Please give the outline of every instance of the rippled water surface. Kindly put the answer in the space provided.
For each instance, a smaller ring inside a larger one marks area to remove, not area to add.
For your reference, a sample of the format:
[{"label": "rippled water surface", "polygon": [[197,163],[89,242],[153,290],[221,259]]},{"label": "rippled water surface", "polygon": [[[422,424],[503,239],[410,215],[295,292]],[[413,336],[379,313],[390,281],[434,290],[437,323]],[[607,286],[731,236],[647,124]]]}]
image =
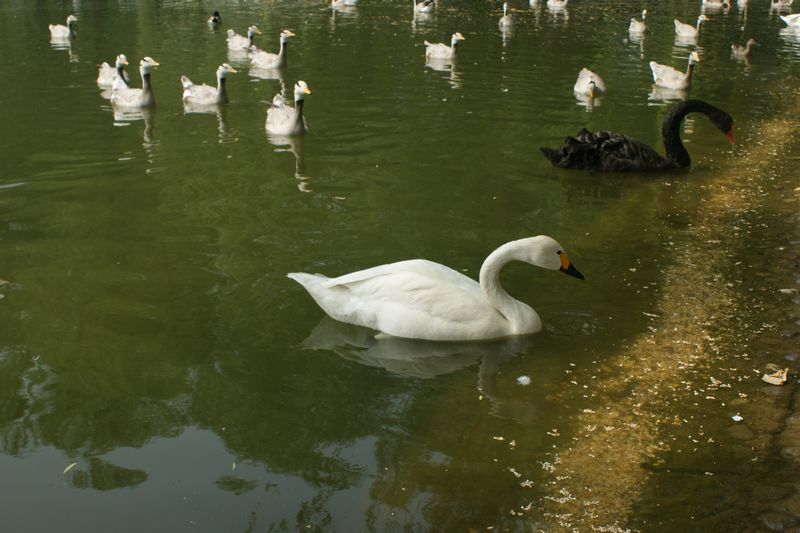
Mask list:
[{"label": "rippled water surface", "polygon": [[[0,205],[0,466],[1,523],[10,531],[264,531],[521,530],[569,528],[570,507],[611,509],[571,526],[663,526],[702,487],[709,495],[705,513],[721,512],[723,487],[703,479],[749,481],[736,466],[746,453],[719,451],[730,434],[730,400],[756,396],[757,384],[697,393],[710,375],[729,384],[754,371],[739,320],[760,326],[765,319],[739,313],[740,294],[754,291],[748,269],[785,240],[785,233],[753,232],[760,220],[749,201],[785,178],[781,165],[767,173],[763,128],[788,107],[785,88],[797,85],[800,33],[787,30],[765,3],[709,13],[697,43],[675,43],[672,20],[696,21],[701,2],[571,1],[565,11],[510,1],[515,27],[505,35],[498,28],[500,2],[440,0],[434,14],[412,16],[410,1],[361,0],[356,7],[335,9],[321,1],[5,1],[0,7],[2,103]],[[373,338],[373,333],[331,321],[286,272],[307,271],[335,275],[407,258],[426,257],[476,278],[483,258],[505,241],[538,234],[552,235],[567,249],[586,282],[514,263],[503,272],[507,291],[538,309],[545,331],[530,338],[457,344]],[[694,161],[689,173],[605,176],[553,169],[538,150],[584,128],[622,131],[658,147],[663,114],[680,96],[653,89],[648,61],[684,69],[690,50],[701,56],[691,94],[733,114],[739,143],[734,149],[702,115],[688,119],[682,135]],[[161,63],[152,76],[158,106],[152,111],[116,114],[95,85],[97,65],[125,52],[136,87],[138,59],[149,55]],[[304,104],[310,132],[299,138],[271,138],[263,129],[267,103],[302,79],[313,91]],[[226,50],[225,29],[243,33],[250,23],[261,28],[255,44],[274,53],[281,29],[294,30],[285,69],[258,73]],[[200,114],[183,110],[179,77],[209,84],[222,61],[240,70],[228,79],[229,105]],[[590,103],[575,100],[571,86],[583,66],[604,76],[609,93]],[[423,41],[446,42],[455,30],[466,36],[455,63],[425,64]],[[590,495],[577,493],[616,468],[632,507],[615,511],[620,492],[613,484]],[[79,16],[76,40],[51,44],[46,25],[63,22],[70,12]],[[761,44],[746,63],[730,59],[730,44],[754,36]],[[703,478],[698,483],[651,478],[665,463]],[[646,6],[650,29],[643,39],[629,39],[627,25]],[[689,336],[705,319],[682,323],[670,318],[693,306],[710,318],[696,339]],[[595,435],[631,430],[626,442],[646,458]],[[215,31],[205,24],[213,9],[221,10],[224,25]],[[685,357],[686,365],[661,375],[657,369]],[[597,451],[617,447],[632,465]],[[637,394],[672,402],[649,406]],[[707,257],[720,269],[703,278]],[[693,453],[675,441],[698,442]],[[646,479],[635,470],[648,461]]]}]

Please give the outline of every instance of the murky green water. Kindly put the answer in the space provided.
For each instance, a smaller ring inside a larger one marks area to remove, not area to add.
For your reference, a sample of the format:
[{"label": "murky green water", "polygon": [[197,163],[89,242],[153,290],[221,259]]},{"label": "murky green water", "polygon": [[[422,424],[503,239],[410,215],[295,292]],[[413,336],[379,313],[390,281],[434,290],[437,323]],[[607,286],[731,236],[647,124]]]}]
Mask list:
[{"label": "murky green water", "polygon": [[[569,527],[558,505],[576,493],[557,470],[581,444],[588,416],[622,427],[640,418],[686,420],[645,433],[651,479],[623,475],[632,508],[572,526],[664,527],[688,499],[698,520],[735,508],[743,515],[752,469],[735,467],[743,460],[746,437],[731,431],[729,399],[757,398],[762,387],[746,379],[698,405],[698,386],[712,375],[730,384],[762,364],[750,348],[765,318],[737,311],[765,285],[751,281],[765,254],[790,241],[786,228],[758,213],[785,194],[774,188],[794,178],[791,162],[765,173],[748,150],[770,140],[760,128],[792,105],[785,88],[797,85],[800,35],[789,32],[765,5],[710,14],[698,43],[702,58],[691,94],[733,114],[740,143],[733,151],[703,116],[688,121],[684,137],[694,161],[692,172],[645,176],[599,176],[553,169],[537,150],[583,128],[620,130],[660,148],[660,120],[671,103],[653,95],[648,60],[684,67],[690,48],[674,43],[671,19],[696,20],[700,5],[671,1],[647,5],[650,31],[641,43],[628,42],[627,21],[642,10],[642,2],[574,2],[565,13],[512,2],[516,26],[509,36],[498,32],[499,3],[443,0],[434,15],[413,19],[408,3],[362,0],[356,8],[334,11],[323,2],[6,2],[0,6],[3,168],[0,183],[0,351],[0,488],[3,530],[16,531],[156,530],[251,531],[523,530]],[[334,275],[415,256],[442,262],[475,277],[485,256],[505,241],[541,233],[556,236],[588,279],[584,282],[513,264],[503,275],[509,292],[538,309],[546,330],[530,338],[460,345],[372,339],[368,331],[331,322],[286,272],[301,270]],[[669,361],[670,349],[657,332],[668,313],[680,265],[721,251],[712,277],[696,283],[726,288],[731,316],[707,317],[716,342],[696,347],[697,372],[661,376],[664,403],[630,416],[614,406],[633,395],[625,386],[647,362],[623,366],[632,347],[648,346]],[[231,103],[216,114],[186,114],[181,103],[179,76],[211,84],[216,66],[228,60],[224,31],[255,23],[263,31],[256,44],[275,52],[281,28],[294,30],[286,67],[275,80],[252,76],[245,62],[227,84]],[[122,52],[135,64],[146,54],[162,63],[153,76],[158,107],[144,116],[116,116],[95,85],[96,65]],[[297,140],[268,138],[263,128],[267,101],[301,78],[313,89],[305,107],[311,131]],[[575,100],[571,85],[584,65],[604,76],[610,93],[589,109]],[[446,41],[455,30],[467,37],[454,66],[426,67],[422,41]],[[47,27],[74,12],[79,17],[78,38],[68,47],[50,45]],[[762,207],[719,201],[720,183],[732,174]],[[747,65],[730,60],[729,45],[754,35],[762,45]],[[216,7],[223,15],[222,29],[212,32],[204,21]],[[593,505],[611,509],[616,496],[598,491]],[[673,443],[678,436],[696,441],[695,454]],[[785,467],[772,460],[758,472],[763,478]],[[695,229],[707,222],[712,236],[698,243]],[[601,479],[608,470],[600,464],[587,478]],[[663,476],[675,464],[684,477]],[[743,494],[733,505],[720,495]]]}]

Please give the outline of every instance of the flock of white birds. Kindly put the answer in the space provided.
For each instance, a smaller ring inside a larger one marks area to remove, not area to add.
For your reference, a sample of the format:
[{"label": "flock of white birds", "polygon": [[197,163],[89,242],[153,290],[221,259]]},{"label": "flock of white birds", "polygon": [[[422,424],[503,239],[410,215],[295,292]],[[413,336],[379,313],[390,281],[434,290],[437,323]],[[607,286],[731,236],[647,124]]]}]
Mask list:
[{"label": "flock of white birds", "polygon": [[[538,314],[529,306],[511,297],[500,285],[500,271],[507,262],[520,261],[583,279],[558,243],[546,235],[509,242],[499,247],[484,262],[477,282],[443,265],[420,259],[388,264],[332,278],[321,275],[295,272],[287,275],[302,285],[326,313],[338,320],[371,328],[386,335],[440,341],[474,341],[534,333],[542,328]],[[99,68],[97,85],[109,90],[112,106],[126,108],[150,107],[156,104],[149,75],[158,62],[147,56],[139,62],[143,88],[131,88],[124,68],[128,59],[120,53],[113,67],[105,63]],[[281,135],[295,135],[304,133],[303,97],[311,92],[305,82],[299,80],[294,87],[294,106],[290,106],[280,94],[276,95],[267,112],[266,131]],[[228,50],[247,54],[252,68],[275,69],[285,65],[287,41],[295,34],[287,30],[281,31],[279,52],[274,54],[258,49],[252,41],[260,32],[256,26],[250,26],[245,37],[228,29]],[[235,69],[226,63],[217,68],[217,87],[195,84],[186,76],[181,77],[184,104],[214,106],[226,103],[225,80]],[[700,59],[696,51],[691,53],[686,73],[655,62],[649,62],[655,84],[673,90],[689,89],[693,68]],[[575,95],[593,97],[606,92],[606,86],[601,77],[588,69],[582,69],[574,86]],[[449,44],[425,42],[427,59],[451,61],[465,37],[456,31]],[[674,20],[676,38],[696,40],[707,17],[701,14],[694,26]],[[70,14],[65,25],[50,25],[52,39],[72,39],[77,18]],[[645,10],[641,20],[632,19],[628,30],[631,36],[640,36],[648,31]],[[436,8],[436,0],[412,0],[414,13],[427,13]],[[732,45],[732,55],[737,58],[747,58],[755,41],[751,38],[745,46]],[[499,24],[501,29],[510,29],[515,22],[505,2]],[[729,0],[701,0],[705,7],[730,9]],[[786,24],[800,29],[800,14],[780,16]],[[330,0],[333,8],[353,6],[358,0]],[[563,9],[569,0],[547,0],[548,8]],[[792,0],[770,0],[773,7],[784,8],[791,5]],[[207,23],[213,26],[221,25],[221,16],[216,11]],[[536,6],[540,0],[530,0],[531,5]],[[740,7],[748,0],[737,0]]]}]

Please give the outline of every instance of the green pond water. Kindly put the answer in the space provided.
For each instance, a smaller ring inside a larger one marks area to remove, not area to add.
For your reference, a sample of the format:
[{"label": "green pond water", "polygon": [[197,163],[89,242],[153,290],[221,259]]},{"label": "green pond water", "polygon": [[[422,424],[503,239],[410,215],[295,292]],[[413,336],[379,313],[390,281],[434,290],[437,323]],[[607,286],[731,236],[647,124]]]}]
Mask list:
[{"label": "green pond water", "polygon": [[[792,227],[774,213],[796,185],[796,159],[771,149],[763,126],[796,109],[800,41],[763,2],[710,13],[696,44],[675,43],[672,19],[697,20],[701,2],[573,1],[565,11],[513,1],[514,31],[500,33],[501,2],[441,0],[433,15],[413,17],[410,1],[361,0],[357,7],[335,10],[323,1],[4,1],[0,7],[1,78],[0,269],[0,529],[7,531],[471,531],[617,527],[726,527],[752,515],[747,487],[786,467],[765,451],[754,468],[751,441],[773,430],[752,426],[744,436],[730,417],[759,399],[756,370],[787,352],[781,343],[762,362],[753,343],[791,303],[765,257],[791,241]],[[545,329],[535,336],[483,343],[439,343],[373,338],[373,332],[335,322],[285,273],[303,271],[335,275],[420,256],[476,277],[483,259],[503,242],[538,234],[556,237],[586,278],[585,282],[516,263],[502,273],[505,289],[540,312]],[[688,118],[682,135],[694,162],[689,172],[605,176],[554,169],[539,151],[584,128],[622,131],[661,149],[661,119],[678,97],[653,90],[649,60],[684,68],[691,49],[701,54],[691,95],[727,110],[737,122],[735,148],[701,115]],[[97,65],[125,52],[134,86],[140,86],[136,65],[146,55],[161,63],[152,76],[158,106],[147,113],[116,114],[96,86]],[[684,356],[663,345],[691,330],[660,321],[695,306],[670,303],[695,293],[714,344],[687,353],[698,365],[693,373],[666,372],[652,383],[637,378]],[[602,433],[654,420],[646,432],[592,446],[646,450],[644,474],[620,461],[618,482],[607,464],[577,461],[593,412]],[[310,131],[300,139],[272,138],[263,129],[267,103],[302,79],[313,91],[304,104]],[[281,29],[293,30],[286,67],[277,72],[251,73],[246,59],[227,56],[225,29],[243,33],[250,23],[261,28],[255,44],[274,53]],[[230,104],[214,112],[188,113],[181,103],[180,75],[209,84],[223,61],[240,70],[227,81]],[[610,92],[590,105],[575,99],[571,88],[582,66],[603,75]],[[454,64],[425,65],[423,41],[446,42],[455,30],[466,36]],[[63,23],[70,12],[79,16],[76,40],[51,44],[47,24]],[[631,380],[663,400],[624,414]],[[730,59],[730,44],[754,36],[761,44],[746,63]],[[641,41],[628,39],[628,21],[647,7],[650,30]],[[712,312],[715,286],[727,291],[721,319]],[[577,493],[607,477],[610,487],[590,498]],[[691,279],[679,268],[689,260],[710,277]],[[211,30],[205,22],[215,8],[223,14],[222,28]],[[702,393],[711,375],[731,387]],[[653,368],[635,357],[650,345]],[[773,302],[764,315],[751,312],[763,301]]]}]

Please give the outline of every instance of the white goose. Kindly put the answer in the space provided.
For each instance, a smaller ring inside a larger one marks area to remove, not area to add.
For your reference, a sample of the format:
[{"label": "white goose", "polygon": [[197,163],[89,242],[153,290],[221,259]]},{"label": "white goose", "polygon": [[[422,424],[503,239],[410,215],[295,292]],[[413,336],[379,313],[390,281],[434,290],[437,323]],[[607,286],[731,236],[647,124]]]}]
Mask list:
[{"label": "white goose", "polygon": [[798,14],[785,15],[785,16],[781,15],[780,18],[787,26],[794,27],[800,27],[800,13]]},{"label": "white goose", "polygon": [[228,49],[231,50],[238,51],[244,49],[248,49],[254,45],[254,36],[257,34],[261,34],[261,32],[254,24],[248,27],[246,37],[235,33],[234,29],[227,29],[227,41]]},{"label": "white goose", "polygon": [[708,19],[705,15],[700,15],[697,20],[696,26],[691,25],[683,23],[677,19],[674,20],[675,34],[681,37],[697,37],[699,34],[701,24]]},{"label": "white goose", "polygon": [[145,57],[140,62],[140,73],[142,80],[142,88],[115,88],[111,96],[111,102],[113,106],[128,108],[138,108],[153,107],[155,104],[155,99],[150,79],[151,70],[155,67],[159,66],[159,63],[150,57]]},{"label": "white goose", "polygon": [[120,88],[127,87],[130,79],[123,67],[129,64],[125,54],[119,54],[115,60],[115,66],[111,67],[107,62],[103,62],[99,67],[97,80],[96,81],[99,88],[104,89],[112,88],[115,83],[115,77],[120,78],[116,83],[121,83]]},{"label": "white goose", "polygon": [[357,5],[358,0],[331,0],[331,8],[353,7]]},{"label": "white goose", "polygon": [[265,127],[268,132],[277,135],[287,136],[302,135],[306,130],[305,120],[303,113],[304,96],[311,93],[305,81],[298,81],[294,87],[294,93],[295,107],[288,106],[284,99],[280,94],[276,94],[267,112]]},{"label": "white goose", "polygon": [[731,46],[732,56],[736,59],[743,60],[748,58],[751,52],[752,46],[757,46],[758,44],[754,38],[750,38],[744,46],[734,43]]},{"label": "white goose", "polygon": [[689,55],[688,67],[685,73],[677,70],[670,66],[659,64],[654,61],[650,61],[650,67],[652,71],[655,85],[669,89],[676,90],[684,90],[690,88],[692,74],[696,63],[699,62],[699,56],[695,50]]},{"label": "white goose", "polygon": [[73,27],[74,23],[78,22],[78,18],[74,15],[70,14],[66,19],[66,25],[56,25],[50,24],[49,27],[51,38],[58,39],[64,39],[71,38],[75,36],[74,28]]},{"label": "white goose", "polygon": [[642,12],[642,20],[640,21],[635,18],[631,18],[629,29],[629,33],[636,34],[642,34],[646,32],[647,27],[646,22],[646,17],[647,11],[645,8]]},{"label": "white goose", "polygon": [[586,96],[591,98],[602,95],[606,92],[606,86],[602,78],[595,73],[585,68],[583,68],[580,72],[573,88],[575,94],[579,96]]},{"label": "white goose", "polygon": [[443,43],[431,43],[427,41],[423,41],[426,48],[426,58],[443,59],[451,59],[455,57],[459,42],[466,40],[458,31],[452,35],[450,47]]},{"label": "white goose", "polygon": [[213,87],[206,84],[196,85],[186,76],[181,76],[181,82],[183,89],[182,99],[185,104],[204,105],[209,105],[224,104],[229,102],[226,90],[226,78],[228,74],[237,73],[237,70],[225,63],[219,66],[216,71],[217,83],[217,87]]},{"label": "white goose", "polygon": [[548,8],[561,9],[566,8],[568,3],[568,0],[547,0],[546,4]]},{"label": "white goose", "polygon": [[509,28],[513,26],[514,22],[513,17],[508,14],[508,3],[504,1],[503,8],[503,16],[499,20],[499,26],[502,30],[502,28]]},{"label": "white goose", "polygon": [[278,54],[269,53],[262,50],[257,50],[252,53],[250,61],[252,67],[263,69],[273,69],[283,67],[286,62],[286,49],[288,44],[289,38],[296,35],[288,30],[283,30],[280,35],[280,48]]},{"label": "white goose", "polygon": [[506,243],[492,252],[480,268],[479,283],[444,265],[421,259],[410,260],[379,266],[333,278],[317,274],[289,273],[288,277],[300,283],[328,315],[337,320],[370,328],[391,336],[439,341],[476,341],[535,333],[541,330],[541,318],[530,306],[511,297],[500,285],[500,272],[505,265],[515,260],[552,270],[557,270],[581,279],[585,279],[570,262],[560,245],[550,237],[542,235]]},{"label": "white goose", "polygon": [[412,5],[413,3],[415,13],[431,13],[434,9],[436,0],[423,0],[417,3],[416,0],[412,0]]}]

